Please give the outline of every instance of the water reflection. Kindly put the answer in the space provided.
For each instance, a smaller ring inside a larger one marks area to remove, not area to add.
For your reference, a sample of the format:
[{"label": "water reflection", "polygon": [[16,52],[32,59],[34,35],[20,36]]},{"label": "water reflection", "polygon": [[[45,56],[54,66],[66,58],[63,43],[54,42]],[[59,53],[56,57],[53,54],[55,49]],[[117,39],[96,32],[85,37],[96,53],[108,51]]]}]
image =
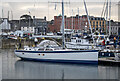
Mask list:
[{"label": "water reflection", "polygon": [[36,79],[90,79],[97,78],[98,74],[98,66],[88,65],[90,66],[84,65],[68,64],[63,64],[51,63],[39,62],[23,61],[17,61],[15,64],[15,71],[16,73],[14,74],[18,74],[15,76],[18,78],[22,78],[27,79],[25,78]]},{"label": "water reflection", "polygon": [[85,64],[87,65],[75,64],[69,64],[53,63],[41,62],[25,61],[20,60],[20,58],[16,57],[14,54],[14,50],[6,49],[0,51],[0,55],[2,55],[2,79],[118,79],[118,75],[119,67],[109,66],[105,66],[99,65],[97,66],[93,65],[89,65]]}]

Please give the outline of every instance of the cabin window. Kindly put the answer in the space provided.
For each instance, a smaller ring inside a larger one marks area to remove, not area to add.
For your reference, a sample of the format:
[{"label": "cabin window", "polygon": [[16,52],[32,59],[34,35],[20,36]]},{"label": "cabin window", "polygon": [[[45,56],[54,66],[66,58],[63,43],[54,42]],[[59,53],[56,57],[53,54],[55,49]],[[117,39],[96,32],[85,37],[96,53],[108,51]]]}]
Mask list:
[{"label": "cabin window", "polygon": [[107,49],[110,49],[110,47],[107,47]]},{"label": "cabin window", "polygon": [[102,53],[102,57],[104,54],[105,53]]},{"label": "cabin window", "polygon": [[46,51],[52,51],[52,49],[46,49]]},{"label": "cabin window", "polygon": [[76,40],[76,42],[79,42],[79,40]]},{"label": "cabin window", "polygon": [[45,49],[38,49],[39,51],[43,51]]},{"label": "cabin window", "polygon": [[81,40],[78,41],[81,42]]}]

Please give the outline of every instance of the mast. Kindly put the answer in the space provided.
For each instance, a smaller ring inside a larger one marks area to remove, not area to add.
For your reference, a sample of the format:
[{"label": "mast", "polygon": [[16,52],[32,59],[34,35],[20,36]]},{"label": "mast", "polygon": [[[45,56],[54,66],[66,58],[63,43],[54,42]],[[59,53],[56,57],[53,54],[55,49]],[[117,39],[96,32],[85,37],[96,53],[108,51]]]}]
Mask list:
[{"label": "mast", "polygon": [[[64,13],[64,0],[61,1],[63,2],[50,2],[53,3],[62,3],[62,23],[61,27],[62,35],[62,46],[64,50],[65,47],[65,39],[64,30],[65,26]],[[66,4],[68,3],[66,2],[65,2]],[[70,5],[70,2],[69,3]]]},{"label": "mast", "polygon": [[[2,8],[2,22],[4,22],[3,16],[4,18],[4,12]],[[3,34],[3,23],[2,25],[2,36]]]},{"label": "mast", "polygon": [[108,22],[107,23],[108,15],[108,0],[107,0],[106,11],[106,36],[108,32],[107,30]]},{"label": "mast", "polygon": [[31,23],[31,17],[30,19],[31,14],[30,16],[30,10],[29,12],[29,28],[31,26],[30,21]]},{"label": "mast", "polygon": [[63,50],[65,47],[65,42],[64,29],[64,0],[62,0],[62,42]]},{"label": "mast", "polygon": [[8,21],[9,19],[9,10],[8,12]]},{"label": "mast", "polygon": [[72,31],[73,29],[73,8],[72,10]]},{"label": "mast", "polygon": [[84,0],[84,4],[86,13],[87,15],[89,26],[90,27],[93,40],[93,43],[95,43],[92,30],[91,25],[88,14],[87,8],[85,0]]},{"label": "mast", "polygon": [[78,9],[78,30],[79,28],[79,7]]},{"label": "mast", "polygon": [[110,0],[109,5],[109,37],[111,34],[111,0]]},{"label": "mast", "polygon": [[13,20],[13,13],[11,9],[11,20]]}]

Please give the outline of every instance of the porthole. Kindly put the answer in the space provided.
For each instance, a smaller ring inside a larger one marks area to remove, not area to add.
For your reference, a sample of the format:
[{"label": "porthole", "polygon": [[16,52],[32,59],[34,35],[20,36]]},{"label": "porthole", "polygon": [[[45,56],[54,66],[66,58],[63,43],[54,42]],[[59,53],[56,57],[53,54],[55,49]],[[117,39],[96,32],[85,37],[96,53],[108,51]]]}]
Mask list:
[{"label": "porthole", "polygon": [[104,53],[101,54],[104,55]]},{"label": "porthole", "polygon": [[39,54],[38,54],[39,56],[41,55]]},{"label": "porthole", "polygon": [[45,56],[45,54],[41,54],[44,56]]},{"label": "porthole", "polygon": [[23,53],[22,53],[23,55],[25,54]]}]

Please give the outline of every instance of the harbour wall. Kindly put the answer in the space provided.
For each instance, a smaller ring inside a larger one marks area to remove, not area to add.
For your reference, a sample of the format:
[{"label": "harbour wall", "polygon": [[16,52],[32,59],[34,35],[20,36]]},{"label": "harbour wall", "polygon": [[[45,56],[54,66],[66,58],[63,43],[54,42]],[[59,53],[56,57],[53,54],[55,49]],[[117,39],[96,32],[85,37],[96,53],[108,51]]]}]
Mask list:
[{"label": "harbour wall", "polygon": [[[25,46],[33,46],[34,44],[34,39],[0,39],[0,48],[3,49],[11,49],[11,48],[15,49],[17,45],[18,47],[21,42],[21,48],[23,48]],[[61,39],[56,39],[54,40],[61,44]],[[38,44],[43,40],[45,39],[38,39]]]}]

